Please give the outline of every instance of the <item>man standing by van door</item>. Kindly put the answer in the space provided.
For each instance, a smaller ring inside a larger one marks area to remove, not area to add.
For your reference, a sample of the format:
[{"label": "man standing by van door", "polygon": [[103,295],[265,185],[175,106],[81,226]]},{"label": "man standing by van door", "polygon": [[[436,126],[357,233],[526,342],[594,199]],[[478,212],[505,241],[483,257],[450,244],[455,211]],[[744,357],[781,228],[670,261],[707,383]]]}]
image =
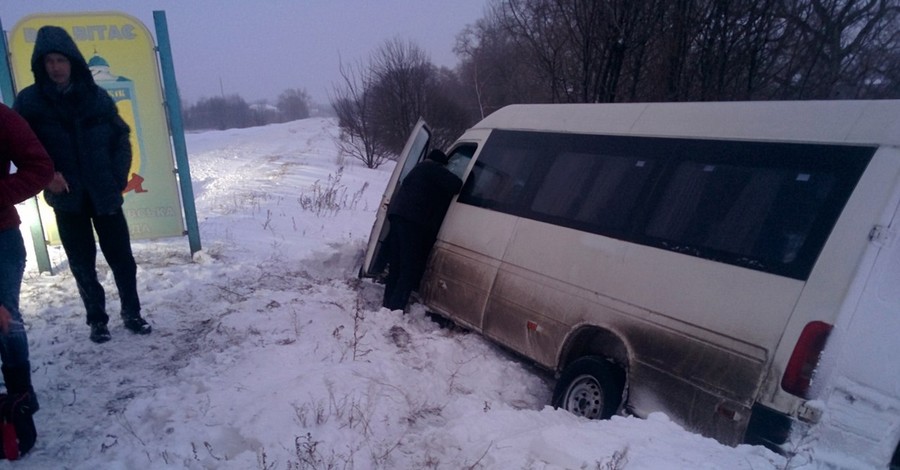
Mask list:
[{"label": "man standing by van door", "polygon": [[113,273],[121,304],[121,315],[126,329],[136,334],[150,334],[151,326],[140,316],[141,307],[136,286],[136,264],[132,253],[127,222],[122,209],[123,199],[132,157],[128,126],[121,118],[114,102],[107,92],[96,84],[84,58],[74,41],[64,29],[54,26],[44,26],[38,31],[31,62],[35,83],[22,90],[17,96],[14,107],[30,124],[52,159],[57,172],[45,192],[46,201],[54,210],[60,238],[87,313],[91,342],[102,343],[110,339],[104,292],[96,273],[96,231],[103,254]]},{"label": "man standing by van door", "polygon": [[385,286],[383,306],[391,310],[405,310],[412,291],[416,289],[424,271],[426,261],[453,196],[459,192],[462,186],[462,180],[445,167],[449,159],[441,150],[434,149],[427,155],[426,159],[416,165],[410,172],[402,183],[395,197],[391,202],[387,212],[390,225],[390,231],[388,239],[389,249],[389,266]]}]

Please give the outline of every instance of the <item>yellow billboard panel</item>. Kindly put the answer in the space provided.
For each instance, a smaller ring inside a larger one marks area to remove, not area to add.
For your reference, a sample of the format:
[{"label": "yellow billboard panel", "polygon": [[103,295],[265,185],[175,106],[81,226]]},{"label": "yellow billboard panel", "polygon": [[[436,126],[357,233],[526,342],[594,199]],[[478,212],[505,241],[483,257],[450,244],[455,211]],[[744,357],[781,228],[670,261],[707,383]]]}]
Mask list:
[{"label": "yellow billboard panel", "polygon": [[[127,217],[132,238],[143,239],[184,235],[184,225],[174,165],[174,160],[167,122],[154,42],[147,28],[136,18],[118,12],[54,14],[31,15],[18,22],[10,32],[9,45],[14,81],[18,91],[35,82],[30,64],[38,29],[46,25],[60,26],[68,31],[86,60],[96,83],[107,91],[116,103],[122,117],[132,129],[131,138],[133,158],[123,209]],[[51,210],[41,199],[41,210],[47,236],[51,243],[58,243],[58,236]]]}]

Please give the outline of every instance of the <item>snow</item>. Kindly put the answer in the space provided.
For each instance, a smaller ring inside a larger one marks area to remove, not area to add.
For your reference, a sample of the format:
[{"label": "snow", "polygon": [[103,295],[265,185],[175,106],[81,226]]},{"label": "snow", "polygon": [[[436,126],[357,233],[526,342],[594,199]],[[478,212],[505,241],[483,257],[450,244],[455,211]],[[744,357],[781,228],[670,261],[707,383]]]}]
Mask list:
[{"label": "snow", "polygon": [[[112,340],[100,346],[89,341],[84,311],[60,247],[49,249],[55,274],[39,274],[31,256],[22,291],[22,310],[28,324],[34,384],[43,406],[35,416],[39,434],[37,446],[19,463],[0,462],[0,468],[344,469],[569,469],[592,468],[663,469],[775,469],[787,466],[788,460],[760,446],[729,447],[685,430],[660,412],[643,419],[617,416],[607,421],[588,421],[548,406],[552,383],[534,369],[475,334],[439,326],[426,316],[422,305],[414,304],[408,314],[380,308],[382,286],[356,276],[381,193],[393,168],[368,169],[352,159],[341,161],[333,140],[339,132],[333,119],[311,119],[257,128],[189,134],[187,138],[203,250],[192,259],[186,238],[133,242],[144,314],[155,330],[148,336],[130,335],[118,319],[118,300],[112,277],[101,255],[98,268],[107,292]],[[328,210],[309,204],[317,192],[330,188],[337,192],[336,206]]]}]

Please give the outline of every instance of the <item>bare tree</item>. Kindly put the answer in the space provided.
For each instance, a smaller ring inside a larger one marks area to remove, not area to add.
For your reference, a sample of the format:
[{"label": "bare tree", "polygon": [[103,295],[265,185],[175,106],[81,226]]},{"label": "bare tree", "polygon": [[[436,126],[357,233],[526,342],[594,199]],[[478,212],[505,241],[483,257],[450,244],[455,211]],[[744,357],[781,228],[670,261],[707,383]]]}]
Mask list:
[{"label": "bare tree", "polygon": [[536,67],[529,46],[520,39],[515,38],[510,28],[505,25],[503,4],[495,0],[486,11],[486,17],[467,28],[457,37],[455,51],[461,62],[457,69],[460,82],[469,92],[462,96],[468,98],[462,103],[474,118],[482,118],[497,109],[508,104],[528,102],[534,103],[551,102],[551,90],[543,76],[540,67]]},{"label": "bare tree", "polygon": [[238,95],[231,95],[222,97],[202,98],[193,106],[189,108],[189,112],[185,117],[185,127],[191,129],[213,129],[222,130],[232,128],[243,128],[250,127],[256,124],[252,110],[245,100]]},{"label": "bare tree", "polygon": [[628,53],[641,55],[645,52],[641,48],[651,34],[658,33],[658,27],[650,22],[658,0],[507,0],[497,4],[493,11],[497,22],[519,48],[515,56],[532,64],[552,102],[611,102],[619,99],[623,75],[629,70],[633,79],[639,79],[643,61],[629,61]]},{"label": "bare tree", "polygon": [[427,101],[423,116],[431,126],[432,132],[432,147],[446,150],[463,132],[477,121],[479,117],[470,112],[464,105],[465,88],[461,83],[456,73],[446,68],[436,69],[434,76],[426,90]]},{"label": "bare tree", "polygon": [[518,56],[532,66],[549,91],[552,102],[565,102],[571,91],[565,74],[566,68],[566,56],[574,53],[560,27],[561,20],[554,14],[552,0],[507,0],[500,3],[496,11],[498,22],[520,47]]},{"label": "bare tree", "polygon": [[786,31],[783,48],[784,54],[783,67],[780,74],[782,95],[804,99],[816,98],[821,99],[846,96],[867,83],[865,73],[871,71],[863,57],[876,50],[896,50],[900,0],[808,0],[800,2],[780,2],[778,13],[784,19]]},{"label": "bare tree", "polygon": [[385,146],[396,155],[400,153],[410,132],[420,117],[425,117],[428,104],[429,92],[433,87],[435,76],[434,67],[423,50],[414,43],[395,38],[387,41],[373,53],[370,66],[373,82],[370,91],[374,102],[373,113],[374,123]]},{"label": "bare tree", "polygon": [[[484,91],[487,81],[485,76],[481,73],[479,57],[480,50],[475,30],[472,26],[467,26],[457,37],[454,51],[463,61],[458,68],[466,78],[465,82],[471,86],[472,93],[479,118],[483,119],[487,115],[485,111],[486,105]],[[490,76],[490,68],[488,68],[487,75]]]},{"label": "bare tree", "polygon": [[285,120],[295,120],[308,118],[310,114],[309,110],[311,99],[306,91],[302,89],[287,89],[280,94],[276,105]]},{"label": "bare tree", "polygon": [[[858,72],[862,78],[857,78],[856,98],[865,99],[871,99],[896,98],[900,97],[900,39],[900,28],[883,28],[874,38],[871,44],[855,57]],[[898,22],[895,15],[894,24]]]},{"label": "bare tree", "polygon": [[353,71],[342,67],[343,87],[335,88],[332,104],[338,116],[344,152],[361,160],[371,167],[377,166],[400,153],[418,118],[425,118],[432,127],[432,146],[442,148],[450,144],[465,129],[474,122],[460,103],[461,87],[455,73],[447,69],[438,69],[430,62],[422,49],[412,42],[393,39],[386,42],[374,52],[367,64],[359,64]]},{"label": "bare tree", "polygon": [[743,63],[742,70],[746,73],[739,77],[739,81],[735,83],[734,99],[758,99],[771,95],[771,90],[773,86],[772,71],[776,63],[776,48],[775,39],[779,34],[780,23],[773,11],[775,2],[780,0],[748,0],[746,20],[739,27],[741,31],[739,34],[744,40],[742,51],[743,57],[739,60]]},{"label": "bare tree", "polygon": [[[456,51],[462,62],[457,71],[470,89],[472,108],[488,114],[493,103],[536,102],[692,101],[748,99],[817,99],[846,97],[897,98],[900,63],[898,16],[899,0],[492,0],[486,17],[464,31],[457,39]],[[525,90],[524,94],[511,97],[507,90]]]},{"label": "bare tree", "polygon": [[396,39],[387,42],[374,53],[366,67],[360,66],[355,77],[343,71],[346,88],[336,92],[333,105],[341,119],[342,128],[360,159],[373,165],[381,162],[373,156],[398,153],[415,121],[422,116],[432,124],[435,146],[447,146],[461,130],[502,106],[514,103],[775,99],[896,98],[900,92],[900,0],[490,0],[484,17],[458,34],[454,51],[461,61],[455,70],[438,70],[416,44]]},{"label": "bare tree", "polygon": [[341,154],[360,160],[369,168],[377,168],[391,157],[390,151],[382,145],[378,138],[372,117],[373,107],[371,89],[373,78],[371,70],[359,63],[355,66],[340,65],[340,74],[343,81],[342,86],[337,85],[332,88],[331,104],[339,121],[340,135],[336,143]]}]

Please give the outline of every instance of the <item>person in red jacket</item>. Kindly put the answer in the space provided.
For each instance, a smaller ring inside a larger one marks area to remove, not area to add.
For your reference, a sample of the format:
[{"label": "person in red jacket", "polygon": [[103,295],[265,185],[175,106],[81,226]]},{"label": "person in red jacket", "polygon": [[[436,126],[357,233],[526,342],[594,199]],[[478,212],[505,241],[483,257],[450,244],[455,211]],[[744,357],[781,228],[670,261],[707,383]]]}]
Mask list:
[{"label": "person in red jacket", "polygon": [[[13,401],[20,401],[25,404],[24,411],[30,415],[40,408],[31,383],[28,342],[19,305],[19,296],[24,272],[26,252],[19,226],[21,221],[14,205],[34,196],[50,183],[54,174],[54,167],[48,154],[25,120],[6,106],[0,104],[0,358],[2,362],[2,373],[8,394]],[[34,443],[34,435],[30,437],[19,436],[20,452],[27,452]]]}]

